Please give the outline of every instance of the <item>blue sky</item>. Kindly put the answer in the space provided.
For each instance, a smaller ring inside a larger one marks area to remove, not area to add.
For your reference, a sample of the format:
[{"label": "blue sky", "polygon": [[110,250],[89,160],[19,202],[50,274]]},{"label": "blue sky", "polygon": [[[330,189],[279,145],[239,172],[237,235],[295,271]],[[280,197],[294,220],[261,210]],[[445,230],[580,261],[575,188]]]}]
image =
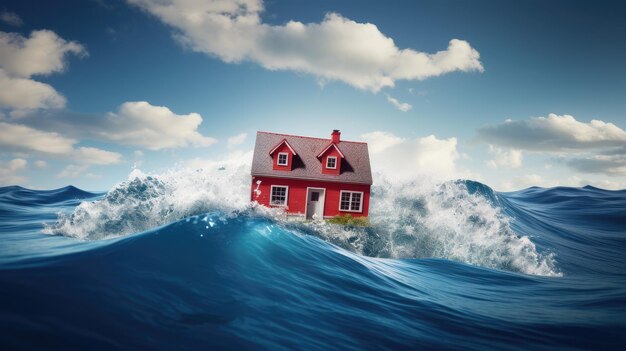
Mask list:
[{"label": "blue sky", "polygon": [[497,1],[280,1],[241,0],[197,1],[180,0],[50,1],[19,0],[0,3],[0,129],[0,184],[50,189],[69,184],[92,190],[105,190],[125,178],[134,166],[153,173],[183,165],[197,166],[206,160],[247,157],[257,130],[325,137],[334,129],[341,129],[343,139],[368,141],[374,168],[407,177],[425,173],[440,177],[477,179],[499,190],[512,190],[534,185],[595,186],[614,189],[626,187],[626,48],[626,6],[616,1],[527,1],[514,3]]}]

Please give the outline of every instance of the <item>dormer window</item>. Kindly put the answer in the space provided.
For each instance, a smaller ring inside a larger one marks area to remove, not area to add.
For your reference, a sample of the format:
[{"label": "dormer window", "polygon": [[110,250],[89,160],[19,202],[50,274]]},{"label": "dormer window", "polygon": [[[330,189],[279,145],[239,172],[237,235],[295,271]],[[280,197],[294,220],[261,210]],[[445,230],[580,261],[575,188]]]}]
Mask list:
[{"label": "dormer window", "polygon": [[289,157],[288,156],[289,154],[285,152],[282,152],[278,153],[277,165],[282,166],[288,166],[288,161]]},{"label": "dormer window", "polygon": [[329,169],[336,169],[337,163],[337,157],[333,156],[328,156],[326,160],[326,168]]}]

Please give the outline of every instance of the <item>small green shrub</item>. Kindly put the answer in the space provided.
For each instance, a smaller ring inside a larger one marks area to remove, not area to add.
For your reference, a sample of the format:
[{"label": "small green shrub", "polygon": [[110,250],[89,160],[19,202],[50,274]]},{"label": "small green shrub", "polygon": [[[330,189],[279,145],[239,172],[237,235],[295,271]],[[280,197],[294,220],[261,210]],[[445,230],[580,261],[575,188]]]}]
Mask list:
[{"label": "small green shrub", "polygon": [[350,226],[370,226],[369,219],[366,217],[353,217],[350,213],[342,216],[338,215],[332,218],[327,220],[329,223]]}]

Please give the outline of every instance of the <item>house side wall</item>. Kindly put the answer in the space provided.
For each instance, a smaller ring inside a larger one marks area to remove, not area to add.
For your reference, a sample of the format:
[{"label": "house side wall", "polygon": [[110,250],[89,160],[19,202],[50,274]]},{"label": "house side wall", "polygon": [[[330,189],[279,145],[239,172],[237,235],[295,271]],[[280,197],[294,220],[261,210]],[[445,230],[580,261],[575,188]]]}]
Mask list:
[{"label": "house side wall", "polygon": [[[287,212],[291,214],[304,216],[306,212],[307,187],[324,188],[326,189],[324,209],[324,217],[332,217],[338,215],[350,214],[355,217],[368,216],[370,192],[370,185],[328,182],[280,178],[268,177],[254,177],[253,175],[252,180],[251,199],[265,206],[270,207],[271,189],[271,185],[277,185],[288,186],[289,190],[287,202]],[[363,192],[363,207],[361,213],[339,211],[340,191],[342,190]],[[258,197],[255,193],[259,179],[262,182],[259,186],[260,194]]]},{"label": "house side wall", "polygon": [[[341,156],[335,147],[331,147],[323,154],[321,159],[322,163],[322,173],[325,174],[340,175],[341,166],[341,162],[342,160]],[[327,160],[327,158],[330,156],[336,157],[337,161],[337,167],[334,169],[330,169],[326,168]]]},{"label": "house side wall", "polygon": [[[292,170],[293,160],[293,154],[289,148],[284,142],[282,145],[277,148],[274,152],[272,156],[273,158],[273,169],[275,170],[290,171]],[[288,165],[286,166],[278,165],[278,154],[283,152],[288,154]]]}]

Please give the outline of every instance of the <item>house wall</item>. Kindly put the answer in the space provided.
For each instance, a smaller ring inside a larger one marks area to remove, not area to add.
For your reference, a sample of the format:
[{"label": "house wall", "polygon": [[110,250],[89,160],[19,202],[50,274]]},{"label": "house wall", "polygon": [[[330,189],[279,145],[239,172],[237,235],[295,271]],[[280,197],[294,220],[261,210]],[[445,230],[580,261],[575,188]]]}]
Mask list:
[{"label": "house wall", "polygon": [[[370,185],[358,184],[353,184],[330,182],[268,177],[252,177],[251,200],[256,201],[260,204],[269,207],[275,207],[270,205],[271,189],[271,185],[275,185],[288,186],[287,213],[305,216],[307,191],[307,187],[326,188],[325,194],[324,217],[332,217],[338,215],[350,214],[355,217],[368,216],[370,192]],[[361,213],[339,211],[340,190],[358,191],[363,193],[363,204]],[[255,191],[258,180],[262,181],[258,188],[261,192],[259,196],[256,196]]]},{"label": "house wall", "polygon": [[[275,170],[292,171],[293,154],[289,148],[284,142],[282,145],[275,150],[272,156],[273,158],[273,169]],[[283,152],[288,154],[288,164],[289,165],[285,166],[278,165],[278,154]]]}]

